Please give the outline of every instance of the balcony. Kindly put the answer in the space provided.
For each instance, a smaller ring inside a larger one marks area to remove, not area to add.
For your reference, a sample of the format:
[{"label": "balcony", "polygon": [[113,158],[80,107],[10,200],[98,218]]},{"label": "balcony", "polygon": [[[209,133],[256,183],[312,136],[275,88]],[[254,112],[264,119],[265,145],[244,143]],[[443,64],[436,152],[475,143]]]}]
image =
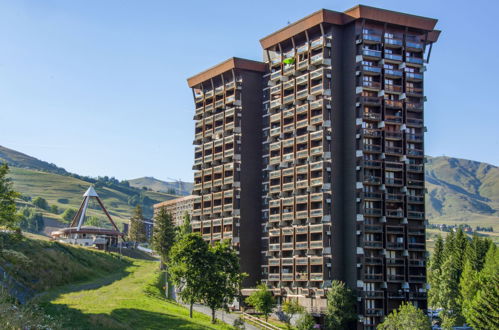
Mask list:
[{"label": "balcony", "polygon": [[409,118],[407,118],[407,125],[413,127],[423,127],[423,119]]},{"label": "balcony", "polygon": [[426,281],[426,276],[422,274],[420,275],[413,275],[409,274],[409,282],[420,283],[425,283]]},{"label": "balcony", "polygon": [[399,178],[385,178],[385,183],[386,185],[401,186],[403,185],[403,179]]},{"label": "balcony", "polygon": [[310,64],[313,65],[329,65],[331,64],[331,60],[329,59],[325,59],[322,53],[315,55],[310,58]]},{"label": "balcony", "polygon": [[383,281],[383,274],[379,273],[380,274],[369,273],[371,274],[364,274],[364,279],[368,281]]},{"label": "balcony", "polygon": [[385,105],[388,109],[389,108],[401,109],[403,105],[403,102],[399,100],[393,100],[385,99]]},{"label": "balcony", "polygon": [[391,69],[385,69],[384,72],[386,77],[394,78],[398,78],[402,77],[403,73],[401,70]]},{"label": "balcony", "polygon": [[381,153],[382,149],[383,148],[379,145],[373,144],[364,144],[363,146],[363,150],[366,152],[377,153]]},{"label": "balcony", "polygon": [[389,92],[398,93],[402,93],[402,87],[401,85],[387,84],[386,84],[384,88],[385,91]]},{"label": "balcony", "polygon": [[296,100],[301,100],[305,98],[309,95],[308,90],[307,88],[300,90],[296,92]]},{"label": "balcony", "polygon": [[[404,119],[400,116],[395,115],[386,115],[385,118],[385,122],[387,123],[394,124],[398,124],[398,125],[402,124],[403,120]],[[385,101],[385,102],[388,106],[388,101],[390,100]],[[399,102],[401,103],[401,101],[396,101]]]},{"label": "balcony", "polygon": [[404,282],[405,278],[405,276],[401,274],[391,274],[387,275],[387,280],[390,282]]},{"label": "balcony", "polygon": [[384,292],[382,291],[363,291],[363,295],[365,298],[374,299],[383,299],[384,297]]},{"label": "balcony", "polygon": [[378,90],[381,88],[381,84],[380,82],[372,81],[362,81],[362,86],[367,89]]},{"label": "balcony", "polygon": [[382,58],[381,57],[381,51],[368,49],[363,49],[362,51],[362,55],[367,58],[378,59]]},{"label": "balcony", "polygon": [[416,203],[420,204],[424,203],[424,196],[416,196],[410,195],[406,197],[408,198],[407,199],[408,203]]},{"label": "balcony", "polygon": [[363,197],[366,201],[367,200],[381,201],[382,197],[382,195],[381,193],[371,192],[365,192],[363,193]]},{"label": "balcony", "polygon": [[382,167],[382,162],[379,160],[364,160],[363,164],[365,165],[363,166],[367,168],[378,169]]},{"label": "balcony", "polygon": [[364,207],[364,213],[365,215],[374,216],[381,216],[382,214],[382,210],[379,208],[370,208],[366,207],[365,209]]},{"label": "balcony", "polygon": [[403,250],[404,248],[404,243],[394,242],[387,242],[386,244],[386,248],[392,250]]},{"label": "balcony", "polygon": [[297,250],[301,250],[308,249],[308,242],[296,242],[295,245],[295,249]]},{"label": "balcony", "polygon": [[359,102],[360,102],[365,105],[370,105],[377,106],[381,105],[381,98],[372,96],[363,96],[359,97]]},{"label": "balcony", "polygon": [[361,68],[362,72],[367,75],[379,75],[381,72],[381,67],[377,66],[362,65]]},{"label": "balcony", "polygon": [[406,49],[410,51],[422,51],[424,47],[423,48],[423,43],[417,42],[412,42],[406,41]]},{"label": "balcony", "polygon": [[364,259],[364,263],[368,265],[382,265],[383,263],[383,259],[380,257],[365,257]]},{"label": "balcony", "polygon": [[406,93],[410,96],[414,96],[419,97],[423,96],[423,88],[410,87],[406,87]]},{"label": "balcony", "polygon": [[423,58],[413,57],[408,57],[410,56],[406,57],[406,62],[408,63],[422,65],[424,62]]},{"label": "balcony", "polygon": [[381,177],[373,175],[364,175],[364,177],[363,181],[365,184],[372,185],[377,185],[381,184]]},{"label": "balcony", "polygon": [[323,274],[321,273],[311,273],[310,276],[310,281],[322,281],[323,279]]},{"label": "balcony", "polygon": [[388,298],[391,299],[404,299],[406,298],[406,294],[402,291],[389,291],[387,294]]},{"label": "balcony", "polygon": [[402,39],[398,38],[384,38],[384,43],[385,47],[390,48],[400,48],[403,46],[403,42]]},{"label": "balcony", "polygon": [[404,150],[400,147],[385,146],[385,152],[386,154],[397,155],[402,155],[403,151]]},{"label": "balcony", "polygon": [[379,233],[383,232],[383,229],[382,225],[371,225],[365,224],[364,227],[364,232],[369,233]]},{"label": "balcony", "polygon": [[371,137],[369,138],[376,137],[381,137],[382,135],[382,131],[378,129],[364,128],[366,129],[362,129],[362,133],[364,137]]},{"label": "balcony", "polygon": [[407,181],[407,185],[412,188],[424,188],[424,181],[422,180],[420,180],[408,178]]},{"label": "balcony", "polygon": [[323,46],[324,44],[324,39],[322,36],[318,38],[311,41],[310,44],[310,49],[315,49]]},{"label": "balcony", "polygon": [[272,273],[268,274],[268,280],[271,281],[279,281],[280,279],[280,274],[278,273],[274,274],[276,273]]},{"label": "balcony", "polygon": [[392,61],[401,62],[403,59],[402,55],[396,54],[385,53],[384,58]]},{"label": "balcony", "polygon": [[364,241],[364,246],[365,248],[378,249],[382,249],[383,247],[383,243],[380,241]]},{"label": "balcony", "polygon": [[411,241],[408,245],[409,250],[416,250],[425,251],[425,243],[423,242],[419,242],[411,243]]},{"label": "balcony", "polygon": [[405,259],[403,258],[386,258],[386,265],[389,266],[393,267],[394,266],[405,266]]},{"label": "balcony", "polygon": [[385,200],[391,202],[403,202],[404,200],[404,196],[406,195],[398,194],[391,194],[387,193],[385,197]]},{"label": "balcony", "polygon": [[406,79],[409,81],[416,81],[418,82],[423,80],[423,75],[422,73],[406,72]]},{"label": "balcony", "polygon": [[385,137],[386,139],[395,140],[401,140],[403,136],[404,135],[400,132],[389,131],[385,131]]},{"label": "balcony", "polygon": [[308,111],[308,104],[302,104],[304,105],[297,106],[296,109],[296,113],[299,114],[304,113]]},{"label": "balcony", "polygon": [[420,112],[422,111],[424,106],[423,103],[406,102],[406,108],[407,110]]}]

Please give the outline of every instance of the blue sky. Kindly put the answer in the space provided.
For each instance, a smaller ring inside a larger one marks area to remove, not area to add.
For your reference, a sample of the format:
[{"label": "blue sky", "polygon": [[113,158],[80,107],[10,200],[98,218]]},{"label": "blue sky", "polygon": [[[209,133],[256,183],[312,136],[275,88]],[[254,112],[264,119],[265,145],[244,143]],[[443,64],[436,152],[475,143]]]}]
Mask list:
[{"label": "blue sky", "polygon": [[[239,1],[69,0],[0,0],[0,144],[56,164],[76,173],[93,176],[106,175],[124,179],[147,176],[165,179],[169,177],[192,181],[193,145],[193,108],[192,96],[185,79],[232,56],[261,60],[259,39],[321,8],[342,11],[358,4],[352,1]],[[364,1],[363,4],[440,19],[437,28],[443,30],[440,40],[433,48],[425,79],[427,100],[425,109],[427,154],[452,156],[488,162],[499,166],[499,114],[496,96],[498,92],[499,65],[493,64],[499,53],[497,14],[499,2],[493,1]]]}]

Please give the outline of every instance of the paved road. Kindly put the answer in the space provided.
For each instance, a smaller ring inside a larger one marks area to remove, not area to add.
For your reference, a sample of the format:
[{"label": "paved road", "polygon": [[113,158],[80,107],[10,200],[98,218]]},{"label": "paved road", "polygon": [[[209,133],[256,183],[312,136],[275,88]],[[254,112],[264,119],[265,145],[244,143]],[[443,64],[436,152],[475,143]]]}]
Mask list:
[{"label": "paved road", "polygon": [[[235,320],[239,317],[239,315],[230,313],[227,313],[223,311],[216,311],[216,318],[223,321],[231,326]],[[194,304],[194,310],[205,314],[211,317],[211,309],[203,305]],[[258,330],[260,329],[256,327],[247,323],[245,323],[245,329],[248,330]],[[188,304],[186,307],[189,308]]]}]

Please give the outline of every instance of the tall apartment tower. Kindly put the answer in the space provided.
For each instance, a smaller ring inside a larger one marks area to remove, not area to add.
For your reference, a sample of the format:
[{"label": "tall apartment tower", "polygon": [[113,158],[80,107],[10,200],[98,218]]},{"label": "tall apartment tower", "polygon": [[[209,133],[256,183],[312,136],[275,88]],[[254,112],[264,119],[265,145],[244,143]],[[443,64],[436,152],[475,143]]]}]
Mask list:
[{"label": "tall apartment tower", "polygon": [[265,67],[264,63],[236,58],[232,58],[187,80],[192,90],[196,108],[194,117],[195,123],[195,143],[194,183],[193,194],[198,196],[194,201],[192,217],[192,227],[194,232],[200,232],[205,240],[213,242],[225,239],[230,239],[234,248],[238,251],[240,257],[241,271],[249,274],[244,286],[254,286],[260,275],[260,209],[260,189],[261,184],[260,161],[261,155],[262,77]]},{"label": "tall apartment tower", "polygon": [[[261,241],[261,278],[281,301],[291,297],[319,316],[326,307],[326,294],[333,278],[345,281],[357,294],[359,319],[358,328],[373,329],[383,318],[403,301],[411,301],[421,308],[426,309],[425,215],[424,204],[424,171],[423,76],[433,43],[437,41],[440,31],[434,30],[437,20],[360,5],[344,12],[320,10],[260,40],[264,53],[264,66],[259,65],[260,86],[242,87],[241,94],[245,95],[245,88],[261,95],[262,104],[248,110],[242,105],[243,121],[245,112],[258,122],[248,144],[244,144],[244,131],[239,153],[249,149],[254,156],[261,154],[261,164],[247,164],[254,171],[259,166],[261,182],[247,183],[260,190],[261,202],[250,205],[254,210],[259,206],[261,214],[250,219],[243,217],[244,195],[240,200],[240,222],[259,222],[262,230],[256,233]],[[195,96],[197,106],[206,108],[206,91],[204,96]],[[197,172],[195,179],[199,190],[207,175]],[[202,90],[207,88],[198,81],[192,85]],[[244,155],[240,161],[241,170],[245,165]],[[247,261],[241,256],[242,266]]]}]

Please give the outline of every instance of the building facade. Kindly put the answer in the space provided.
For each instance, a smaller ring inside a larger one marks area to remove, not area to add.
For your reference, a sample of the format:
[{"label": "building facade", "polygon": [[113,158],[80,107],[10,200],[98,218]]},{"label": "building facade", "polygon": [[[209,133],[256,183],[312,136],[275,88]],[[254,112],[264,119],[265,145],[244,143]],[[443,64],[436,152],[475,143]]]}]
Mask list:
[{"label": "building facade", "polygon": [[169,200],[153,205],[155,215],[161,208],[165,208],[167,212],[171,214],[173,222],[175,226],[179,226],[183,224],[184,218],[186,211],[191,217],[192,215],[193,207],[196,196],[192,195],[177,198]]},{"label": "building facade", "polygon": [[[256,278],[264,281],[281,300],[291,297],[296,298],[313,313],[321,314],[326,306],[326,292],[333,279],[344,280],[358,295],[359,328],[372,328],[403,301],[409,300],[421,308],[426,309],[426,273],[424,188],[424,132],[423,109],[424,101],[423,76],[433,43],[438,39],[439,31],[434,30],[437,20],[364,6],[358,6],[342,13],[326,10],[321,10],[260,40],[264,52],[263,69],[255,70],[255,85],[247,88],[256,95],[259,87],[261,105],[240,111],[256,122],[245,144],[239,144],[239,153],[251,152],[251,159],[261,156],[261,163],[246,163],[242,156],[236,165],[260,174],[252,178],[252,185],[240,186],[240,192],[255,188],[259,193],[261,201],[246,200],[241,193],[238,202],[240,223],[258,223],[261,228],[251,233],[262,241],[252,249],[259,249],[261,273]],[[213,184],[220,176],[215,176],[213,161],[216,148],[210,138],[205,137],[206,127],[211,135],[217,118],[204,117],[207,109],[213,109],[224,99],[216,96],[219,85],[205,72],[196,84],[189,82],[195,93],[196,111],[196,158],[195,191],[200,197],[192,217],[199,217],[199,229],[206,239],[213,239],[213,220],[204,229],[204,205],[209,206],[208,218],[215,219],[213,212]],[[261,213],[246,217],[242,213],[244,205]],[[208,112],[208,116],[221,116],[227,109],[225,104],[219,112]],[[243,143],[246,135],[243,130],[240,137]],[[241,256],[241,265],[249,261]]]},{"label": "building facade", "polygon": [[263,63],[236,58],[232,58],[187,80],[192,89],[196,108],[194,117],[195,123],[195,153],[193,194],[198,196],[194,202],[192,217],[192,228],[194,232],[200,232],[207,241],[213,242],[229,238],[240,257],[241,271],[249,274],[244,284],[248,286],[255,285],[260,276],[260,208],[260,192],[261,180],[260,165],[261,153],[262,73],[266,70]]}]

